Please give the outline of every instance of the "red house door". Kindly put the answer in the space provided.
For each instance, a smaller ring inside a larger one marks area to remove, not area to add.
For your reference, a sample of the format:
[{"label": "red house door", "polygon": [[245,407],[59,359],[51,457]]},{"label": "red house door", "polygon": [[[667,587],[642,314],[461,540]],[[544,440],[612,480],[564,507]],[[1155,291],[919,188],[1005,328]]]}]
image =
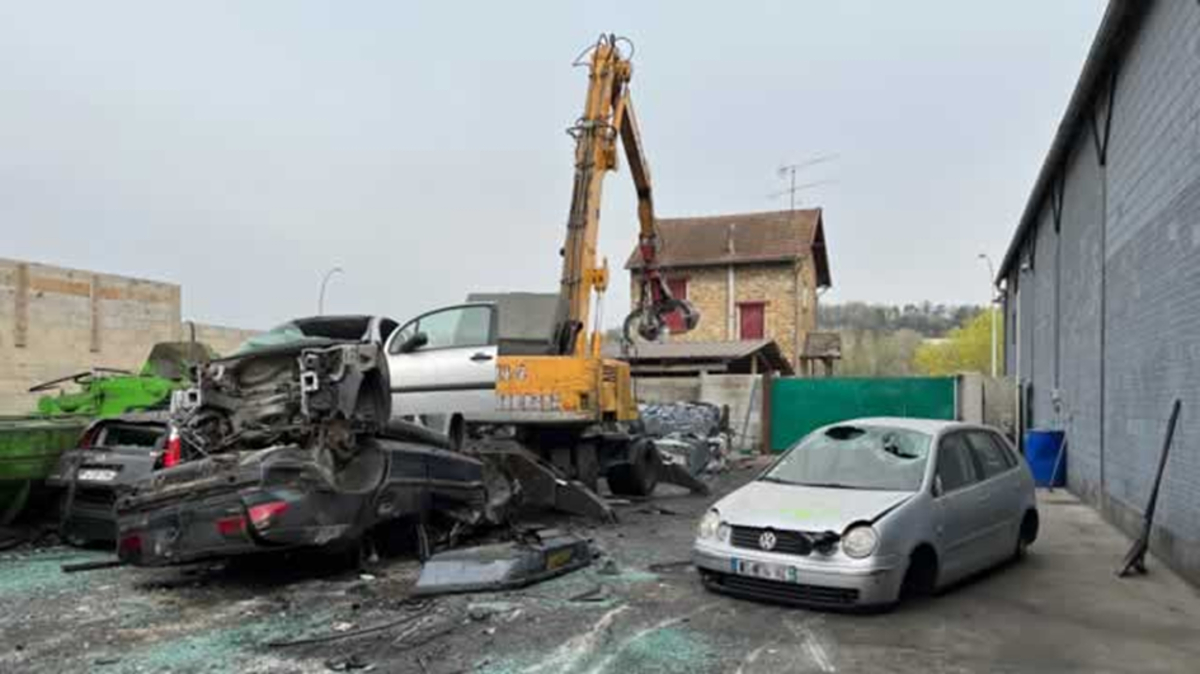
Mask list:
[{"label": "red house door", "polygon": [[765,332],[765,303],[759,302],[739,303],[739,310],[740,340],[763,339]]}]

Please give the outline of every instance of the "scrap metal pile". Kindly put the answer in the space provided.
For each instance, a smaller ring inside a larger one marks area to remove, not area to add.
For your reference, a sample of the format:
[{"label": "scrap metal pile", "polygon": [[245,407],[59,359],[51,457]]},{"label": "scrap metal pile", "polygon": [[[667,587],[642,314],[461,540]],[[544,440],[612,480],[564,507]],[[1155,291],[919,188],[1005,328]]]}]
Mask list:
[{"label": "scrap metal pile", "polygon": [[727,465],[730,445],[725,412],[715,405],[707,403],[679,402],[639,405],[639,412],[647,434],[654,438],[653,442],[665,462],[683,467],[693,477],[724,471]]}]

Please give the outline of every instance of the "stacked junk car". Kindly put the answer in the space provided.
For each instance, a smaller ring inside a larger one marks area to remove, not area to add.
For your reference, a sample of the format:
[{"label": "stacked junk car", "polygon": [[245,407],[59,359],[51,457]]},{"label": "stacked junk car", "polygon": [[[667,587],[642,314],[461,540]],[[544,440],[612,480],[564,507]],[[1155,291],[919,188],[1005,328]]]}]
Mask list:
[{"label": "stacked junk car", "polygon": [[246,344],[234,355],[207,363],[198,371],[195,387],[176,393],[170,415],[171,430],[163,468],[117,503],[119,558],[125,563],[154,566],[301,547],[352,548],[379,526],[432,514],[475,521],[484,510],[483,468],[479,460],[447,450],[443,439],[417,426],[391,421],[388,370],[380,346],[382,329],[395,324],[374,316],[348,316],[294,320]]}]

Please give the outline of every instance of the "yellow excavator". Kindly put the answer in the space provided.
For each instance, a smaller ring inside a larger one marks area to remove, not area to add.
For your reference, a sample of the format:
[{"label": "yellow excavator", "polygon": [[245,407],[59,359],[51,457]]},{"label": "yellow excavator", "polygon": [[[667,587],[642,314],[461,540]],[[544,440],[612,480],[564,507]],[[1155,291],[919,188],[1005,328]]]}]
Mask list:
[{"label": "yellow excavator", "polygon": [[[574,62],[589,69],[589,83],[583,115],[569,132],[575,139],[575,175],[563,258],[559,301],[550,346],[545,355],[501,355],[497,360],[497,407],[504,419],[516,429],[517,449],[492,451],[526,453],[523,460],[510,462],[511,471],[521,474],[526,499],[579,514],[612,517],[609,508],[596,494],[598,479],[604,476],[613,494],[642,496],[651,493],[660,480],[702,491],[705,487],[678,466],[664,464],[653,443],[642,435],[628,362],[602,357],[601,301],[610,279],[606,261],[601,263],[597,248],[603,181],[608,172],[617,170],[617,145],[619,137],[637,193],[639,232],[638,249],[641,260],[633,310],[623,323],[626,342],[639,338],[654,341],[663,331],[668,315],[678,312],[684,330],[694,329],[700,316],[686,300],[673,297],[657,266],[658,246],[650,176],[630,95],[632,42],[612,35],[604,35]],[[535,474],[534,457],[552,465],[557,475]]]}]

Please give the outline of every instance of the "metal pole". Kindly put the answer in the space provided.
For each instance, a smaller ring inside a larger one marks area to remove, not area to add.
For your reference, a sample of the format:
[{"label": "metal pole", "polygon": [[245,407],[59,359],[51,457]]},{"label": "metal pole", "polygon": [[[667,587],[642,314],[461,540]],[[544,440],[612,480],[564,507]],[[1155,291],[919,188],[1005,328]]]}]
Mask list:
[{"label": "metal pole", "polygon": [[335,266],[326,272],[321,282],[318,301],[318,315],[324,315],[324,301],[327,284],[331,276],[335,273],[344,273],[344,271],[341,267]]},{"label": "metal pole", "polygon": [[795,210],[795,197],[796,189],[795,180],[797,167],[793,165],[790,168],[790,210],[793,214]]},{"label": "metal pole", "polygon": [[985,253],[979,253],[978,258],[983,260],[987,263],[989,276],[989,288],[987,308],[991,315],[991,376],[994,380],[998,375],[997,333],[997,326],[993,285],[995,276],[993,263],[990,257]]},{"label": "metal pole", "polygon": [[998,355],[997,352],[997,312],[995,306],[988,308],[991,312],[991,375],[994,380],[997,376]]}]

